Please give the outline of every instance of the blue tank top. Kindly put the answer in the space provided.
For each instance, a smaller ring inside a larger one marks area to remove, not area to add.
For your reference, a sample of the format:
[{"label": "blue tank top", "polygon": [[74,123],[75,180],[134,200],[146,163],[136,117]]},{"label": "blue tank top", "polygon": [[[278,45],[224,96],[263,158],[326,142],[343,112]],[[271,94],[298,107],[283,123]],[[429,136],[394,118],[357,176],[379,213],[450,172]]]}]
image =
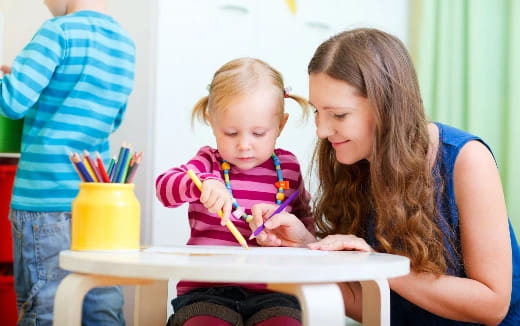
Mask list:
[{"label": "blue tank top", "polygon": [[[466,132],[440,123],[436,123],[439,130],[439,151],[436,166],[443,178],[444,188],[440,201],[440,211],[446,223],[440,225],[443,232],[449,239],[444,240],[458,268],[448,268],[447,274],[462,277],[466,277],[461,259],[455,255],[455,249],[449,243],[460,249],[459,216],[455,200],[453,176],[455,161],[462,147],[469,141],[476,140],[489,147],[482,139]],[[410,325],[478,325],[473,323],[459,322],[436,316],[408,301],[392,291],[391,296],[391,326]],[[509,226],[512,249],[513,271],[511,301],[509,310],[507,315],[500,325],[520,326],[520,250],[510,221]]]}]

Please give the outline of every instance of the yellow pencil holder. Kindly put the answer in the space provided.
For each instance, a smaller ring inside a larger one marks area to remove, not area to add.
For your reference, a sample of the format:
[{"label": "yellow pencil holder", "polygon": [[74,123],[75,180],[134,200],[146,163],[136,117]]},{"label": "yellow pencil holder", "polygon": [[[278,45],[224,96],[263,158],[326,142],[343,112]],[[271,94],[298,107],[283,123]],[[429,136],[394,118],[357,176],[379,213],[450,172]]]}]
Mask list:
[{"label": "yellow pencil holder", "polygon": [[81,183],[79,193],[72,203],[71,250],[105,250],[140,249],[140,204],[134,192],[134,184],[110,183]]}]

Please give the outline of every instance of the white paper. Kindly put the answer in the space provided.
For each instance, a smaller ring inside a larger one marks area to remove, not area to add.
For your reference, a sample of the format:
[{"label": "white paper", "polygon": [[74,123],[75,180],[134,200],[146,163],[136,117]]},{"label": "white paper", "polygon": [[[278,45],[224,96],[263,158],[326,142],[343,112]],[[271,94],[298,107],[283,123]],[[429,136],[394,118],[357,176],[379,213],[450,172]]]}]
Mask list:
[{"label": "white paper", "polygon": [[312,250],[305,248],[277,247],[251,247],[248,249],[236,246],[219,246],[197,245],[187,245],[183,246],[156,246],[145,249],[146,252],[169,253],[173,254],[216,255],[271,255],[269,256],[278,255],[300,256],[321,255],[328,255],[327,251]]}]

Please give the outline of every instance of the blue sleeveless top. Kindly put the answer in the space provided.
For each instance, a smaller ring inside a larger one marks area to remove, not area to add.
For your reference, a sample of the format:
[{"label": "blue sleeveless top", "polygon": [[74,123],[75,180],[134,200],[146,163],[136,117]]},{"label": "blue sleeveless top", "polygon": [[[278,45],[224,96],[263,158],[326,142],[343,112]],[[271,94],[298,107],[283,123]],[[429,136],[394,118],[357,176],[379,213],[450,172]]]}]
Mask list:
[{"label": "blue sleeveless top", "polygon": [[[440,123],[436,123],[439,130],[439,153],[436,164],[444,183],[444,190],[440,199],[440,211],[445,221],[449,226],[445,224],[440,226],[445,236],[452,240],[444,239],[449,251],[452,255],[457,267],[448,269],[447,274],[462,277],[467,277],[463,269],[463,262],[455,254],[450,242],[459,249],[460,247],[459,217],[455,199],[453,176],[455,161],[462,147],[469,141],[476,140],[489,147],[482,139],[466,132]],[[459,322],[436,316],[408,301],[392,291],[391,296],[391,326],[410,325],[477,325],[473,323]],[[500,325],[520,326],[520,250],[510,222],[509,223],[510,236],[512,248],[513,272],[511,301],[509,310],[507,315]]]}]

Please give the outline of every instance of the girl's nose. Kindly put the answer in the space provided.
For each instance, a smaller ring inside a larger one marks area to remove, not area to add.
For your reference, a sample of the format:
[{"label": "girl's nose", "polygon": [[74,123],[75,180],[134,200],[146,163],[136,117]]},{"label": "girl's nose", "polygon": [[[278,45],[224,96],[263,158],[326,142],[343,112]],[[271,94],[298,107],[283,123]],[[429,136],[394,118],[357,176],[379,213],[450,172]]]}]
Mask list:
[{"label": "girl's nose", "polygon": [[249,138],[245,136],[241,137],[240,138],[238,141],[238,149],[241,150],[248,150],[250,147],[251,143]]}]

